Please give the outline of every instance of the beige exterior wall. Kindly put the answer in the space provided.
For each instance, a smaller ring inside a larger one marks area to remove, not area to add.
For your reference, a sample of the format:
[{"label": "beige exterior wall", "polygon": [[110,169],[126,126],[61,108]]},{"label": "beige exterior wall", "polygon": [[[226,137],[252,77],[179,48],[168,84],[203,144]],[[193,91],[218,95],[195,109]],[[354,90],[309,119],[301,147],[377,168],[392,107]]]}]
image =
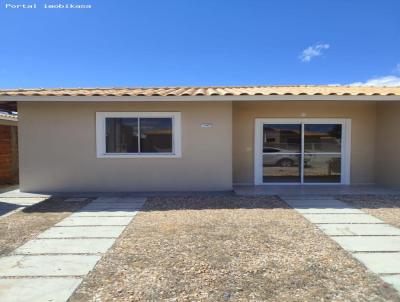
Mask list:
[{"label": "beige exterior wall", "polygon": [[292,101],[288,102],[233,102],[233,181],[237,184],[252,184],[254,180],[253,162],[254,158],[254,136],[255,118],[350,118],[352,122],[351,131],[352,142],[351,147],[351,174],[350,179],[352,184],[369,184],[375,182],[375,142],[376,120],[376,106],[375,102],[352,102],[312,101],[308,102],[300,101]]},{"label": "beige exterior wall", "polygon": [[376,148],[376,178],[378,183],[383,185],[400,187],[400,102],[383,102],[377,104],[377,130],[376,141],[377,139]]},{"label": "beige exterior wall", "polygon": [[[232,102],[170,102],[166,103],[158,102],[145,103],[111,102],[19,102],[18,107],[19,114],[20,160],[20,178],[21,190],[34,192],[97,191],[153,191],[228,190],[232,188]],[[96,139],[95,114],[100,111],[149,111],[182,112],[182,158],[146,158],[142,159],[96,158]],[[213,128],[201,128],[200,123],[213,123]]]}]

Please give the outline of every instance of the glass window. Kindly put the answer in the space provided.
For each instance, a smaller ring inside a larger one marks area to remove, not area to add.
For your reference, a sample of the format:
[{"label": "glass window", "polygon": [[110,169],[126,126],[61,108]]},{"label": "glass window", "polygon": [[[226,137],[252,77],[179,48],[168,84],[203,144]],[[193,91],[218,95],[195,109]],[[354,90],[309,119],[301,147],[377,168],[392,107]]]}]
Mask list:
[{"label": "glass window", "polygon": [[138,153],[138,118],[106,118],[106,153]]},{"label": "glass window", "polygon": [[172,153],[172,118],[140,118],[140,151],[143,153]]},{"label": "glass window", "polygon": [[[172,153],[173,147],[172,118],[142,118],[138,117],[134,118],[119,118],[109,117],[105,119],[106,135],[106,153]],[[138,135],[140,132],[140,141]]]},{"label": "glass window", "polygon": [[301,124],[264,124],[263,131],[263,145],[264,153],[270,153],[272,149],[270,148],[274,148],[278,151],[275,152],[297,153],[301,152]]}]

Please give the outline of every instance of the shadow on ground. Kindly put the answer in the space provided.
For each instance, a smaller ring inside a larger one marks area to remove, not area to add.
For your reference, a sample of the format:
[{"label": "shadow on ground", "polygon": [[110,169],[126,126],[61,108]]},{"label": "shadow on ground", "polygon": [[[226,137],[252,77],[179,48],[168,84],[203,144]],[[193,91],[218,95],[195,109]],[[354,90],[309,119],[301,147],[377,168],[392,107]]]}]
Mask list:
[{"label": "shadow on ground", "polygon": [[[253,196],[245,195],[238,195],[232,192],[221,194],[222,193],[199,194],[150,196],[142,207],[140,203],[130,203],[125,201],[121,203],[117,201],[115,206],[111,203],[104,203],[96,207],[85,208],[84,211],[88,212],[107,211],[136,211],[138,210],[147,212],[152,211],[204,210],[215,209],[287,209],[291,208],[278,196],[270,196],[257,195]],[[342,195],[334,197],[339,200],[343,201],[350,206],[361,209],[400,209],[400,195]],[[28,213],[51,213],[64,212],[76,207],[78,208],[82,206],[82,202],[65,201],[65,198],[54,196],[39,203],[24,208],[21,212]],[[10,212],[21,206],[10,203],[0,203],[0,216],[3,208]],[[91,196],[84,204],[86,204],[96,198]],[[324,201],[321,199],[321,208],[324,208]],[[130,195],[124,195],[125,199]],[[138,197],[133,194],[132,198]],[[327,207],[333,207],[328,204]]]},{"label": "shadow on ground", "polygon": [[22,206],[16,204],[1,202],[0,200],[0,216],[4,215],[13,211],[17,209]]}]

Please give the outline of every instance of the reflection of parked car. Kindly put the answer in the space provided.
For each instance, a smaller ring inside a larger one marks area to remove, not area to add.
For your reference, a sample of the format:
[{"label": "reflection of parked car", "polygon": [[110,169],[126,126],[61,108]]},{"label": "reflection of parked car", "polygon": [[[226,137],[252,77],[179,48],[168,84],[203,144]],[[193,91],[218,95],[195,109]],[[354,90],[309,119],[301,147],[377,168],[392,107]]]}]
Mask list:
[{"label": "reflection of parked car", "polygon": [[[263,163],[264,166],[275,166],[286,167],[299,166],[301,156],[299,155],[301,154],[292,154],[296,152],[294,151],[277,148],[271,147],[264,147],[263,150],[264,153],[268,153],[268,155],[264,156]],[[310,159],[305,158],[304,161],[305,166],[306,166]]]}]

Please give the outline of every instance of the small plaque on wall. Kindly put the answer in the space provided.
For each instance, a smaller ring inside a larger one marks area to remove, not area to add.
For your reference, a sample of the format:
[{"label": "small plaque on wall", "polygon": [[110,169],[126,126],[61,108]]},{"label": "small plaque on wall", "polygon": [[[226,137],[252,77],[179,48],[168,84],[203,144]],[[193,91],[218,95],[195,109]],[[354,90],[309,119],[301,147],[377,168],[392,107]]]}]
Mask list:
[{"label": "small plaque on wall", "polygon": [[201,126],[201,128],[212,128],[213,126],[213,124],[211,123],[202,123]]}]

